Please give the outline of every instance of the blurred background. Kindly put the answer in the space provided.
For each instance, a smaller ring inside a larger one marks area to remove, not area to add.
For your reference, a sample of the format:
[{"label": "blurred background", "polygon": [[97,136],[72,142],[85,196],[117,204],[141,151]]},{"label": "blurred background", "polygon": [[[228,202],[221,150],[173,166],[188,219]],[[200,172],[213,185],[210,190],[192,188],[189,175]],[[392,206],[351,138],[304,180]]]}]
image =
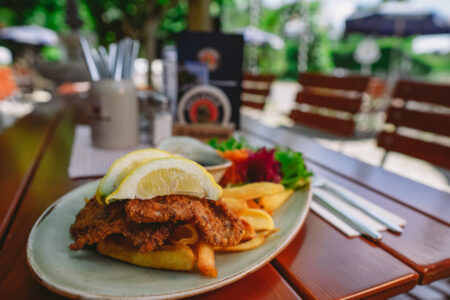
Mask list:
[{"label": "blurred background", "polygon": [[[66,62],[73,59],[71,36],[81,33],[87,34],[98,44],[107,45],[125,36],[139,39],[143,46],[139,56],[151,60],[160,57],[163,46],[173,44],[175,34],[187,29],[235,32],[253,27],[258,30],[255,34],[249,33],[248,39],[255,39],[259,30],[273,35],[264,36],[259,43],[269,45],[257,48],[256,66],[263,73],[271,73],[283,80],[297,80],[298,66],[302,62],[304,70],[323,72],[343,71],[372,73],[384,77],[403,62],[402,74],[441,82],[450,81],[450,39],[448,34],[428,33],[423,35],[419,32],[406,36],[402,33],[358,32],[358,28],[352,28],[346,32],[345,21],[357,13],[371,14],[392,12],[434,14],[444,20],[449,18],[450,8],[447,0],[413,0],[405,1],[359,0],[323,0],[319,1],[271,0],[169,0],[147,1],[134,0],[128,1],[100,0],[1,0],[0,5],[0,26],[34,25],[50,29],[58,35],[59,42],[48,41],[38,49],[40,60],[47,62]],[[379,55],[368,69],[355,55],[357,48],[370,35],[378,47]],[[1,45],[13,50],[15,60],[23,54],[25,45],[12,44],[2,39]],[[245,65],[249,68],[250,59],[251,51],[245,51]],[[299,41],[306,42],[305,49],[299,48]]]},{"label": "blurred background", "polygon": [[[31,111],[36,103],[49,101],[57,89],[67,82],[80,82],[69,87],[83,93],[89,88],[82,84],[89,81],[89,74],[84,63],[79,43],[79,36],[86,36],[91,45],[107,47],[125,37],[139,40],[141,45],[132,76],[137,89],[162,91],[163,54],[175,44],[177,34],[186,31],[204,31],[242,34],[244,39],[243,73],[258,75],[270,74],[270,89],[261,109],[242,107],[241,113],[260,120],[268,126],[283,126],[314,138],[321,144],[374,165],[384,165],[387,169],[442,189],[449,190],[447,171],[411,157],[395,153],[389,156],[385,164],[384,150],[377,146],[376,133],[385,128],[386,110],[391,104],[393,90],[399,79],[446,85],[450,84],[450,6],[448,0],[407,0],[403,1],[371,0],[120,0],[0,0],[0,132]],[[366,133],[348,138],[321,133],[298,125],[292,112],[296,107],[297,93],[303,88],[298,75],[311,72],[337,77],[358,75],[381,80],[384,89],[370,94],[370,101],[364,98],[362,109],[364,113],[357,116],[356,129]],[[450,137],[431,135],[432,139],[443,145],[450,146]],[[432,105],[424,110],[449,113],[448,105],[436,107]]]}]

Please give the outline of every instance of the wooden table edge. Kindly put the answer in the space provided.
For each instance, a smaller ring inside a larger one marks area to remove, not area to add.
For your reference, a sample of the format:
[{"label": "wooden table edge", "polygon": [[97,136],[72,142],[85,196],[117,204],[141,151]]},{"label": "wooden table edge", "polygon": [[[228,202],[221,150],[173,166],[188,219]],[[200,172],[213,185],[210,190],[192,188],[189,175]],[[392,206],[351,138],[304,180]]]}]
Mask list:
[{"label": "wooden table edge", "polygon": [[[375,287],[369,288],[363,291],[344,296],[344,297],[340,299],[359,299],[371,297],[380,297],[385,298],[393,296],[410,290],[416,286],[418,282],[419,274],[415,273],[412,273],[388,282],[384,284],[379,285]],[[314,295],[307,292],[308,290],[289,270],[284,268],[275,258],[271,263],[277,271],[301,297],[305,297],[307,299],[316,299]]]},{"label": "wooden table edge", "polygon": [[359,181],[351,177],[347,176],[347,175],[329,167],[328,167],[320,162],[309,159],[305,159],[310,163],[314,164],[326,170],[344,178],[347,180],[359,185],[388,199],[409,208],[426,216],[436,221],[445,225],[450,226],[450,222],[447,222],[431,214],[416,207],[387,194],[382,191],[368,185],[361,181]]},{"label": "wooden table edge", "polygon": [[418,284],[425,285],[433,282],[437,280],[446,278],[450,277],[450,258],[437,262],[429,266],[423,265],[415,265],[411,260],[385,245],[383,244],[380,246],[389,253],[400,260],[419,273],[419,277]]},{"label": "wooden table edge", "polygon": [[[417,274],[409,274],[395,281],[390,284],[386,284],[386,286],[393,284],[399,284],[391,288],[390,286],[388,290],[375,291],[375,293],[369,296],[366,293],[377,289],[367,289],[364,293],[360,293],[352,294],[352,298],[363,299],[361,298],[368,299],[384,299],[392,297],[408,291],[414,288],[417,284],[419,275]],[[346,299],[352,299],[350,298],[343,298]],[[380,286],[383,287],[384,285]]]},{"label": "wooden table edge", "polygon": [[19,207],[28,187],[32,180],[35,173],[44,154],[46,149],[50,142],[55,130],[57,125],[62,117],[62,113],[60,111],[56,111],[54,117],[53,115],[49,126],[46,131],[44,138],[40,146],[37,154],[29,168],[27,170],[18,188],[4,217],[1,221],[0,226],[0,250],[2,247],[5,239],[14,216]]}]

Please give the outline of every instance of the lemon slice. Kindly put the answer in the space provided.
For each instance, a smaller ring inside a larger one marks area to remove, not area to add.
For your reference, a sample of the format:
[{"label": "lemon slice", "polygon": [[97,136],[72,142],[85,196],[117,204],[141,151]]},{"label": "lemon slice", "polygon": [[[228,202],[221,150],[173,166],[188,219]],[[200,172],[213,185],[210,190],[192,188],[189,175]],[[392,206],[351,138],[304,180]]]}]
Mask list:
[{"label": "lemon slice", "polygon": [[119,186],[122,181],[130,172],[141,164],[153,159],[157,158],[168,157],[172,155],[168,152],[156,149],[144,149],[142,150],[138,150],[127,154],[114,162],[111,166],[106,174],[100,182],[96,193],[96,197],[99,201],[111,193]]},{"label": "lemon slice", "polygon": [[135,169],[123,180],[118,188],[112,193],[106,197],[106,204],[116,200],[129,199],[150,199],[157,196],[172,195],[186,195],[216,200],[222,195],[222,189],[215,181],[211,174],[208,173],[205,168],[193,161],[183,158],[174,156],[151,160],[141,165]]}]

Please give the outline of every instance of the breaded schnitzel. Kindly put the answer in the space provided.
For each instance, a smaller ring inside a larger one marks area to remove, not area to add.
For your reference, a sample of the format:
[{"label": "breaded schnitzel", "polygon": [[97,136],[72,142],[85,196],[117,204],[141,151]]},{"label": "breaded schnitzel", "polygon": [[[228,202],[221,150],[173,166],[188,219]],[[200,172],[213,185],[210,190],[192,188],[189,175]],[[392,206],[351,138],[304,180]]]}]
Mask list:
[{"label": "breaded schnitzel", "polygon": [[75,242],[69,246],[71,250],[81,250],[86,244],[91,245],[103,240],[110,235],[118,234],[124,237],[129,243],[142,252],[147,252],[152,250],[157,246],[163,245],[164,241],[169,237],[171,230],[175,225],[173,222],[158,223],[138,224],[129,220],[126,215],[124,209],[124,203],[120,202],[105,205],[99,204],[95,198],[92,198],[78,214],[75,223],[71,226],[70,231]]},{"label": "breaded schnitzel", "polygon": [[93,197],[78,214],[75,223],[71,226],[70,231],[75,242],[69,246],[71,250],[78,250],[83,248],[86,244],[91,245],[99,242],[112,235],[120,235],[128,243],[132,245],[141,252],[148,252],[159,246],[163,245],[177,226],[188,223],[195,224],[202,238],[211,245],[223,247],[239,244],[243,234],[243,224],[234,213],[229,210],[222,201],[214,201],[187,196],[176,195],[161,196],[148,200],[134,199],[114,202],[108,205],[99,204]]},{"label": "breaded schnitzel", "polygon": [[187,221],[197,225],[200,234],[205,241],[215,246],[225,247],[238,244],[242,237],[243,229],[242,223],[234,213],[229,210],[225,203],[221,201],[215,201],[180,195],[172,195],[170,196],[161,196],[150,200],[143,201],[136,199],[127,201],[125,205],[125,210],[128,217],[135,222],[140,223],[161,222],[174,221]]}]

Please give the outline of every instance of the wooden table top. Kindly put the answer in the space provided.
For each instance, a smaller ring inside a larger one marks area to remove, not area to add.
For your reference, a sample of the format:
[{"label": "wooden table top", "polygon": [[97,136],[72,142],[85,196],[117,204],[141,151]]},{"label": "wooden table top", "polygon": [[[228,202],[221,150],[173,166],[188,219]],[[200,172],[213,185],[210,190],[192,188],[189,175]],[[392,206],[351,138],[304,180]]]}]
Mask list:
[{"label": "wooden table top", "polygon": [[[315,172],[394,212],[407,220],[405,231],[400,236],[383,231],[383,241],[376,245],[361,237],[348,238],[316,214],[310,213],[302,230],[290,245],[269,264],[250,275],[230,285],[194,298],[203,299],[229,299],[233,297],[244,299],[336,299],[386,298],[410,290],[418,283],[425,284],[450,275],[450,227],[445,214],[448,210],[449,195],[357,161],[322,147],[313,141],[283,129],[269,128],[244,116],[242,134],[255,146],[287,145],[304,153],[308,166]],[[45,289],[34,280],[26,264],[25,248],[29,232],[36,220],[47,207],[65,193],[90,180],[69,180],[67,173],[75,125],[70,113],[44,106],[22,120],[0,135],[0,183],[3,193],[0,209],[2,219],[0,235],[0,288],[3,299],[45,299],[62,298]]]}]

